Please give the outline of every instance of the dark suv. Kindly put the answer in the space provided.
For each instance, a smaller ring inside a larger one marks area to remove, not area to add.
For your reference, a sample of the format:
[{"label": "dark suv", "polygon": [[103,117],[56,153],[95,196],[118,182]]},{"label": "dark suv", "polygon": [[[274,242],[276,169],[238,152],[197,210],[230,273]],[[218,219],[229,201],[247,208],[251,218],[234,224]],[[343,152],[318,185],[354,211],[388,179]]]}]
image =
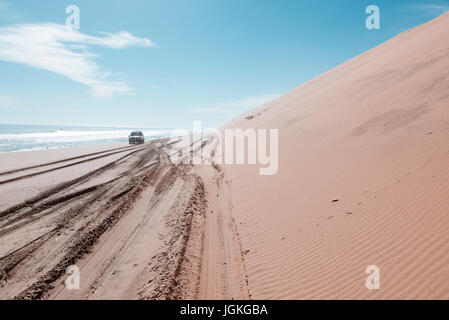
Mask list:
[{"label": "dark suv", "polygon": [[144,136],[142,132],[140,131],[132,131],[128,138],[129,142],[129,144],[133,144],[137,143],[140,144],[144,143]]}]

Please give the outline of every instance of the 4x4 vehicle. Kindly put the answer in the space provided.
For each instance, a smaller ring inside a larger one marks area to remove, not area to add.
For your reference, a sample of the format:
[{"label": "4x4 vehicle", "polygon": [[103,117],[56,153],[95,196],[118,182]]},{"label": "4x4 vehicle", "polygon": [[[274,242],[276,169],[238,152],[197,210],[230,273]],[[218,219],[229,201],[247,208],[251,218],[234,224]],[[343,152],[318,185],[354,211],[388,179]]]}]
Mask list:
[{"label": "4x4 vehicle", "polygon": [[136,144],[134,143],[143,144],[144,142],[144,136],[142,132],[140,131],[132,131],[128,138],[129,142],[129,144]]}]

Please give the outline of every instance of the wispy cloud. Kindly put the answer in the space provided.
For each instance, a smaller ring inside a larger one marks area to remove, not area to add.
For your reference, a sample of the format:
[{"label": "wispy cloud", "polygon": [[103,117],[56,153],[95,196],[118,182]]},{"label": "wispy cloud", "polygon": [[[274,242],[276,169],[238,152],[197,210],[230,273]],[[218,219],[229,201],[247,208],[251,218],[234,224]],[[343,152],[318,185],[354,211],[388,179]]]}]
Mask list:
[{"label": "wispy cloud", "polygon": [[435,17],[440,15],[448,11],[449,11],[449,5],[443,4],[431,4],[428,3],[424,4],[412,4],[408,5],[409,8],[414,11],[424,15],[427,17]]},{"label": "wispy cloud", "polygon": [[98,36],[87,35],[64,25],[46,23],[42,24],[28,24],[0,27],[0,60],[21,63],[63,75],[74,81],[81,83],[91,88],[95,96],[102,97],[108,97],[120,93],[128,93],[133,90],[124,80],[111,80],[111,75],[108,71],[96,64],[94,60],[97,56],[88,51],[88,47],[93,45],[116,49],[122,49],[133,46],[148,47],[153,47],[157,44],[146,38],[138,38],[128,32],[110,33],[102,33]]},{"label": "wispy cloud", "polygon": [[255,108],[268,102],[280,96],[280,94],[262,94],[264,95],[253,96],[249,96],[238,100],[219,103],[217,105],[209,107],[197,108],[191,109],[191,112],[196,113],[236,113],[245,111],[250,109]]}]

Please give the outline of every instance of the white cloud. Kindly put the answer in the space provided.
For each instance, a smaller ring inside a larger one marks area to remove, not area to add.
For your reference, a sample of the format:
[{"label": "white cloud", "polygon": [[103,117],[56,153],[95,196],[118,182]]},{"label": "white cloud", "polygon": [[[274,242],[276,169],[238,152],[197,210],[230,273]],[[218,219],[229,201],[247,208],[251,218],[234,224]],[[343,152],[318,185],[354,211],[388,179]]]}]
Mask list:
[{"label": "white cloud", "polygon": [[122,32],[113,34],[103,33],[98,37],[85,34],[64,25],[47,23],[43,24],[28,24],[0,27],[0,60],[21,63],[63,75],[74,81],[84,84],[93,90],[93,94],[99,97],[108,97],[118,93],[128,93],[133,90],[124,80],[110,80],[111,74],[94,62],[96,56],[87,50],[87,45],[94,45],[117,49],[123,49],[131,46],[152,47],[157,45],[147,38],[138,38],[127,32]]},{"label": "white cloud", "polygon": [[448,11],[449,11],[449,5],[439,4],[413,4],[409,5],[409,6],[411,10],[418,11],[423,14],[430,17],[435,17],[440,15]]},{"label": "white cloud", "polygon": [[281,94],[262,94],[264,95],[252,96],[246,97],[235,101],[223,102],[211,107],[197,108],[191,109],[191,112],[196,113],[236,113],[241,112],[258,107],[274,99],[278,98]]}]

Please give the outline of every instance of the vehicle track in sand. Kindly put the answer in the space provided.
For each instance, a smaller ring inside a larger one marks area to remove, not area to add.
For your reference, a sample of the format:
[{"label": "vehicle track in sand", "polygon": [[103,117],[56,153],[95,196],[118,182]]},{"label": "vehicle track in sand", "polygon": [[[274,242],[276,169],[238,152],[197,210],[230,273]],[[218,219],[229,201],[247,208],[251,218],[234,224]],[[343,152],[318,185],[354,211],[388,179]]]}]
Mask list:
[{"label": "vehicle track in sand", "polygon": [[[105,154],[98,156],[93,159],[86,159],[75,164],[71,164],[44,170],[44,172],[27,173],[17,177],[5,180],[0,185],[0,187],[5,187],[5,196],[16,196],[18,190],[28,187],[28,184],[33,185],[43,184],[42,188],[37,188],[38,192],[30,198],[18,197],[15,201],[11,201],[11,205],[5,208],[2,204],[3,210],[0,210],[0,218],[1,218],[20,209],[34,205],[40,201],[46,199],[64,189],[81,184],[106,171],[118,166],[124,161],[148,146],[126,150],[129,152],[124,155],[119,155],[124,151]],[[88,164],[92,166],[92,169],[87,169],[81,164]],[[78,172],[79,168],[83,170]],[[47,178],[51,175],[51,179]],[[70,171],[69,175],[66,174]],[[45,166],[45,164],[39,166]]]},{"label": "vehicle track in sand", "polygon": [[111,154],[115,152],[121,152],[129,150],[135,148],[134,146],[130,147],[128,146],[126,147],[122,147],[105,150],[97,152],[89,153],[81,155],[50,162],[40,164],[11,170],[0,172],[0,177],[2,176],[9,175],[20,172],[40,168],[71,161],[99,155],[101,154],[105,156]]},{"label": "vehicle track in sand", "polygon": [[[0,291],[0,297],[5,298],[25,297],[36,298],[46,291],[44,286],[38,284],[44,280],[48,281],[58,275],[64,261],[72,259],[79,253],[82,248],[88,246],[96,234],[101,234],[108,224],[113,222],[128,205],[123,199],[129,194],[138,193],[142,187],[154,172],[148,166],[143,173],[140,169],[150,162],[156,165],[159,161],[159,154],[154,152],[155,148],[150,144],[132,151],[119,159],[78,178],[41,193],[37,196],[0,213],[0,235],[2,242],[0,249],[0,268],[3,285]],[[108,177],[109,181],[84,188],[82,187],[102,175],[110,175],[110,171],[117,165],[124,166],[118,176]],[[21,278],[26,275],[29,279],[16,284],[14,280]],[[34,281],[33,285],[27,286]],[[22,292],[17,291],[23,288]],[[39,246],[34,245],[39,242]]]},{"label": "vehicle track in sand", "polygon": [[233,206],[229,195],[230,191],[224,178],[221,167],[212,162],[212,165],[205,166],[197,168],[196,172],[205,182],[205,187],[208,191],[207,196],[208,210],[204,224],[204,233],[203,238],[204,248],[204,252],[202,256],[202,264],[199,288],[196,298],[201,299],[213,299],[242,300],[251,299],[251,294],[247,277],[244,258],[245,254],[242,249],[236,224],[233,218],[232,213]]},{"label": "vehicle track in sand", "polygon": [[[106,157],[125,152],[130,150],[128,149],[125,150],[117,151],[104,154],[98,156],[85,159],[60,166],[47,169],[40,171],[30,173],[18,176],[3,180],[0,180],[0,185],[16,181],[33,177],[39,175],[74,166]],[[34,167],[21,169],[18,171],[16,171],[13,173],[25,171],[30,171],[37,168],[42,167],[47,167],[51,165],[41,165]],[[141,148],[128,153],[127,156],[128,156],[138,151],[143,148]],[[65,160],[58,162],[60,163],[65,162],[70,160]],[[8,175],[10,174],[12,173],[8,173]]]},{"label": "vehicle track in sand", "polygon": [[[93,169],[73,179],[61,182],[0,212],[0,299],[140,299],[249,298],[243,260],[229,207],[220,211],[228,202],[215,196],[218,171],[211,166],[202,169],[192,165],[171,161],[174,142],[167,139],[159,139],[137,147],[117,148],[0,173],[1,178],[20,173],[17,178],[26,181],[37,175],[44,177],[55,170],[62,175],[68,170],[75,170],[93,162]],[[74,264],[80,269],[81,287],[78,291],[65,288],[66,268]],[[214,215],[209,214],[210,205],[216,210]],[[199,145],[204,146],[212,141],[208,139]],[[0,188],[15,184],[5,182]],[[119,158],[108,157],[123,153]]]}]

